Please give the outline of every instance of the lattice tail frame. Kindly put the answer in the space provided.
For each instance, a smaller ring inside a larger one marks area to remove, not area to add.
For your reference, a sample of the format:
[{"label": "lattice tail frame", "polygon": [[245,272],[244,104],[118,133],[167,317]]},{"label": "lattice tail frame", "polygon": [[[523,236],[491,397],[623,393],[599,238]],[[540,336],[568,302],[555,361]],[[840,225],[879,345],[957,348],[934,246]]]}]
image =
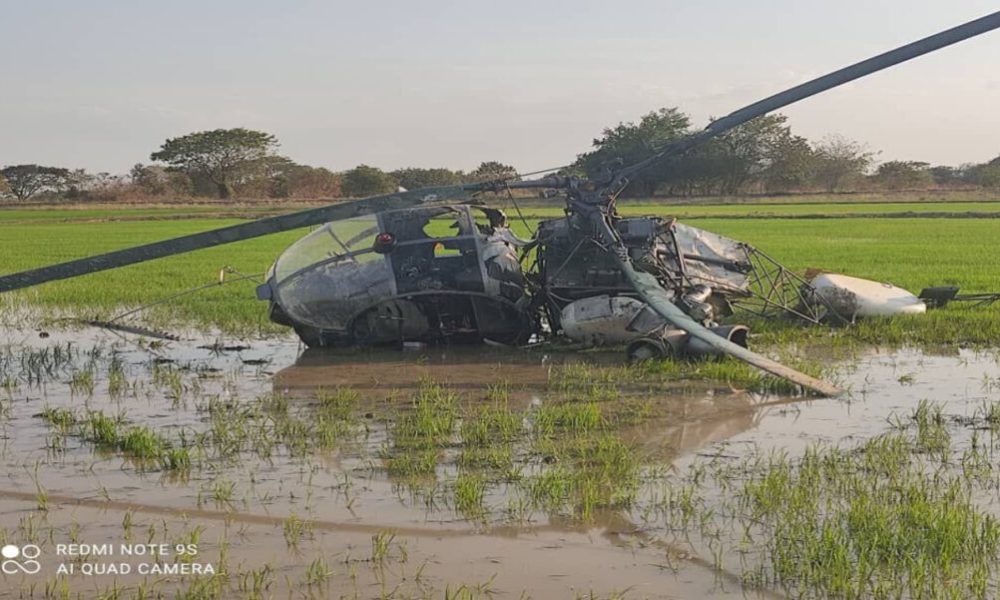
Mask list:
[{"label": "lattice tail frame", "polygon": [[748,246],[746,248],[748,262],[752,265],[751,271],[747,273],[748,295],[741,297],[731,297],[730,302],[734,308],[765,318],[792,317],[817,324],[824,320],[841,319],[823,297],[815,293],[814,289],[808,281],[758,249]]}]

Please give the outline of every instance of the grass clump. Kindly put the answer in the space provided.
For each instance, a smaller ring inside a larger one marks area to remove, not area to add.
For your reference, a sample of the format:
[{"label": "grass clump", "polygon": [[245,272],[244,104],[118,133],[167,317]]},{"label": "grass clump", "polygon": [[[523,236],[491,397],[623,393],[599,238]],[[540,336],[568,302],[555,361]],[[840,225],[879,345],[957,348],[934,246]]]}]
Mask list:
[{"label": "grass clump", "polygon": [[486,482],[480,474],[463,472],[459,474],[455,481],[454,486],[455,508],[462,514],[473,516],[477,516],[485,513],[484,502],[486,487]]},{"label": "grass clump", "polygon": [[536,449],[551,466],[536,475],[526,478],[525,487],[533,504],[548,512],[571,517],[583,521],[590,521],[598,510],[628,508],[634,503],[640,484],[640,461],[634,449],[613,432],[604,432],[596,434],[574,435],[557,438],[541,438],[536,441]]},{"label": "grass clump", "polygon": [[87,441],[99,446],[115,449],[118,447],[123,419],[121,416],[111,417],[99,411],[94,411],[89,413],[83,423],[83,430],[82,437]]},{"label": "grass clump", "polygon": [[139,460],[145,460],[165,458],[167,452],[168,444],[166,440],[147,427],[141,426],[135,426],[126,430],[120,439],[118,447],[121,451]]},{"label": "grass clump", "polygon": [[483,409],[463,420],[460,430],[463,443],[467,446],[483,447],[498,443],[511,443],[521,432],[522,426],[522,420],[521,416],[513,412],[506,403],[500,405]]},{"label": "grass clump", "polygon": [[584,434],[598,430],[604,425],[604,421],[601,406],[594,402],[587,402],[583,403],[565,403],[540,406],[535,415],[534,425],[539,436],[549,437],[559,433]]},{"label": "grass clump", "polygon": [[451,443],[458,416],[458,399],[455,393],[438,384],[425,381],[421,385],[410,406],[398,418],[391,428],[393,443],[391,449],[386,449],[383,453],[387,470],[390,474],[402,476],[422,476],[432,474],[435,469],[440,449]]},{"label": "grass clump", "polygon": [[147,426],[127,426],[123,415],[110,416],[100,411],[91,411],[82,417],[70,409],[60,408],[46,408],[38,415],[63,436],[76,435],[99,448],[120,452],[125,455],[140,467],[155,465],[164,470],[171,471],[185,471],[191,468],[192,462],[190,449],[184,446],[175,446],[165,437]]},{"label": "grass clump", "polygon": [[[881,597],[937,598],[942,597],[986,597],[988,580],[1000,546],[1000,522],[974,505],[969,484],[961,474],[947,474],[936,461],[947,461],[947,431],[940,425],[939,413],[929,404],[920,404],[909,430],[882,435],[853,450],[811,447],[798,462],[783,456],[773,457],[746,481],[740,494],[745,514],[742,518],[758,528],[763,548],[761,564],[743,575],[749,584],[777,586],[796,596]],[[928,464],[921,458],[929,447],[939,453]]]},{"label": "grass clump", "polygon": [[314,525],[310,521],[304,520],[293,513],[283,522],[283,534],[288,548],[297,551],[300,543],[303,539],[311,539],[314,535]]},{"label": "grass clump", "polygon": [[77,418],[75,412],[69,409],[46,407],[38,416],[59,430],[62,434],[69,434],[77,423]]},{"label": "grass clump", "polygon": [[93,371],[89,369],[85,369],[74,372],[70,381],[70,389],[73,394],[85,395],[89,397],[93,395],[95,387],[95,376]]},{"label": "grass clump", "polygon": [[916,428],[916,444],[921,451],[946,455],[950,447],[951,436],[947,430],[942,405],[934,404],[926,400],[921,400],[911,417],[912,422]]},{"label": "grass clump", "polygon": [[517,479],[514,467],[515,444],[524,434],[523,416],[510,409],[507,398],[506,385],[491,386],[488,398],[495,398],[495,405],[475,410],[463,418],[460,428],[462,448],[457,460],[458,465],[465,469],[476,469],[496,479]]},{"label": "grass clump", "polygon": [[547,467],[527,478],[523,485],[532,504],[548,512],[587,521],[600,509],[629,507],[634,502],[639,485],[639,458],[632,447],[625,443],[615,430],[620,420],[611,406],[592,401],[563,401],[541,406],[534,412],[533,427],[533,450]]}]

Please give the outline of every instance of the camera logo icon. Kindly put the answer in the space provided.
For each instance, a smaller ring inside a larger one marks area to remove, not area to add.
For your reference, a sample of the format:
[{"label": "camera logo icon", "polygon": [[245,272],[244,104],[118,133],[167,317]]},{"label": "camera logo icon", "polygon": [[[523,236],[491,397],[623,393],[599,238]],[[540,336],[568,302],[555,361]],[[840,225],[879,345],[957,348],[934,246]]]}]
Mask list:
[{"label": "camera logo icon", "polygon": [[41,550],[39,546],[32,544],[21,546],[11,544],[7,544],[0,548],[0,555],[3,559],[0,568],[4,574],[11,575],[22,573],[31,575],[39,572],[41,568],[40,563],[35,559],[41,554]]}]

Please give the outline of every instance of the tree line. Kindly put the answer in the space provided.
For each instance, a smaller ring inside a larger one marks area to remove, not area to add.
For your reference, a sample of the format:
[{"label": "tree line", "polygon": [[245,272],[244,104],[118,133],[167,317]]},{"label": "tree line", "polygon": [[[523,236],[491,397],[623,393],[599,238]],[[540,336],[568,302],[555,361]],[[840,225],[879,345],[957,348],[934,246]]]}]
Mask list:
[{"label": "tree line", "polygon": [[[151,164],[137,163],[127,174],[89,173],[83,170],[33,164],[9,165],[0,169],[0,195],[21,201],[33,198],[102,201],[123,199],[209,197],[332,199],[383,194],[399,190],[519,177],[513,167],[492,160],[469,172],[440,168],[406,168],[388,172],[366,164],[341,172],[300,164],[278,153],[278,138],[266,132],[237,128],[196,132],[166,140],[150,157]],[[1000,188],[1000,156],[988,162],[954,167],[915,161],[889,161],[876,164],[877,153],[860,143],[835,135],[814,142],[793,133],[784,115],[778,114],[757,118],[681,155],[664,161],[637,176],[626,193],[634,197],[734,195],[752,193],[926,189],[945,187]],[[606,128],[593,142],[592,150],[578,156],[567,172],[597,177],[618,165],[637,162],[692,131],[689,117],[676,108],[665,108],[645,114],[637,121]]]},{"label": "tree line", "polygon": [[[1000,156],[986,163],[957,166],[933,166],[926,162],[894,160],[876,164],[876,153],[863,144],[834,134],[815,142],[793,133],[784,115],[776,114],[757,118],[695,148],[683,155],[671,158],[638,175],[633,181],[629,193],[634,196],[735,195],[749,193],[827,192],[880,190],[927,189],[935,187],[977,187],[1000,188]],[[604,130],[601,136],[593,141],[593,150],[578,157],[575,167],[592,176],[613,167],[615,160],[630,164],[649,156],[668,143],[692,132],[689,117],[675,108],[665,108],[645,114],[637,122],[623,123]]]}]

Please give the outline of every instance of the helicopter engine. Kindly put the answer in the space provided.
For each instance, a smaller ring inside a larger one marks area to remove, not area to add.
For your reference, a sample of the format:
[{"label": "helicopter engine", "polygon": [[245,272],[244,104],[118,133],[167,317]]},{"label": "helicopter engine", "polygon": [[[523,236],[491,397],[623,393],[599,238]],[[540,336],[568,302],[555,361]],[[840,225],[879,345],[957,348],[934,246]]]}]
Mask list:
[{"label": "helicopter engine", "polygon": [[[670,355],[700,358],[718,355],[716,351],[674,328],[639,298],[615,264],[612,256],[588,234],[585,225],[572,216],[539,224],[539,268],[546,311],[553,330],[560,330],[568,339],[589,345],[636,344],[636,348],[652,348],[639,352],[628,351],[635,359],[647,352],[659,357]],[[618,219],[615,224],[631,258],[643,270],[655,275],[673,303],[692,318],[728,340],[746,348],[748,329],[744,326],[718,326],[716,319],[732,313],[728,297],[749,295],[747,274],[753,269],[745,244],[716,234],[678,223],[672,219],[640,217]]]}]

